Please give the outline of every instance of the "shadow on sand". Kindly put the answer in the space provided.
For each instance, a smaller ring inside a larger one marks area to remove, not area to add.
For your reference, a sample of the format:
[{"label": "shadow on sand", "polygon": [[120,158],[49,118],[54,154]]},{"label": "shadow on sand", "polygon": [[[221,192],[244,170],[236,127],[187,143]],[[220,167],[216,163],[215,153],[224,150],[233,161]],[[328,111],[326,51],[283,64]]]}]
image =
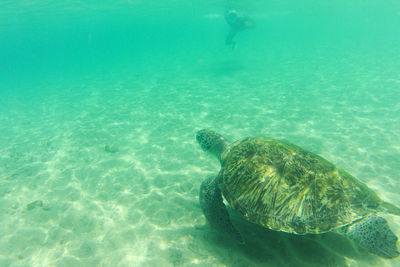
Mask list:
[{"label": "shadow on sand", "polygon": [[[329,233],[317,235],[306,235],[302,236],[269,230],[257,225],[248,222],[237,215],[231,212],[232,220],[243,236],[246,244],[242,245],[236,243],[229,238],[221,234],[214,231],[209,227],[204,227],[204,242],[208,242],[209,252],[227,266],[335,266],[381,266],[383,260],[366,252],[358,250],[347,238],[335,233]],[[227,252],[230,256],[226,257]]]}]

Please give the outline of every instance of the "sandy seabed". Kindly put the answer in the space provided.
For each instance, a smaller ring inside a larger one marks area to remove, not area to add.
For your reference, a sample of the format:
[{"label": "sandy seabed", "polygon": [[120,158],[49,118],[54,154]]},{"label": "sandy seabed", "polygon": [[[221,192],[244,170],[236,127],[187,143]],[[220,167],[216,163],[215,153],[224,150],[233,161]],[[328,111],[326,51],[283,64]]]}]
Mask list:
[{"label": "sandy seabed", "polygon": [[[244,221],[233,213],[234,222],[245,237],[246,245],[239,245],[212,230],[206,223],[198,202],[199,186],[204,178],[218,174],[219,163],[200,149],[195,140],[195,131],[205,128],[215,129],[232,141],[245,136],[266,136],[285,139],[323,156],[365,182],[386,200],[399,206],[400,111],[399,93],[395,90],[400,84],[400,80],[389,79],[377,69],[363,70],[349,63],[345,73],[319,69],[310,64],[304,73],[290,74],[297,62],[288,61],[282,64],[280,69],[249,75],[248,70],[237,62],[215,62],[204,60],[201,65],[178,77],[165,71],[155,75],[140,75],[134,72],[111,80],[94,76],[74,82],[50,82],[23,94],[10,95],[0,117],[0,197],[0,266],[400,266],[399,259],[389,261],[358,251],[343,237],[333,234],[298,236],[267,230]],[[400,218],[387,217],[396,235],[400,235]]]}]

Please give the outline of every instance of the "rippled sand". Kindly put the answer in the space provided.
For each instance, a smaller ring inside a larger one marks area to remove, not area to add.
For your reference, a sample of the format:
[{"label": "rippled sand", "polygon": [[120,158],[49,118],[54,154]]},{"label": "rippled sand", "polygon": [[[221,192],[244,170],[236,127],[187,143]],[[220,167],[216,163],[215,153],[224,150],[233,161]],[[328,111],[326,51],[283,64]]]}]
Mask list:
[{"label": "rippled sand", "polygon": [[[277,69],[257,72],[257,61],[252,68],[240,61],[217,61],[210,58],[187,72],[179,69],[170,72],[141,74],[126,72],[113,78],[90,76],[75,82],[46,82],[29,92],[28,100],[15,94],[3,107],[0,119],[0,212],[0,266],[285,266],[399,266],[400,260],[387,261],[354,249],[347,240],[338,235],[298,236],[266,230],[243,221],[233,214],[235,224],[244,234],[247,244],[241,247],[208,227],[198,202],[199,186],[203,179],[218,172],[218,162],[200,149],[195,140],[195,131],[204,128],[214,129],[233,141],[244,136],[267,136],[286,139],[323,156],[354,175],[374,189],[386,200],[399,206],[400,102],[396,88],[400,83],[379,72],[379,68],[366,71],[349,59],[344,70],[319,68],[318,61],[309,61],[305,73],[289,72],[300,63],[288,59]],[[400,236],[400,218],[387,217],[395,233]]]}]

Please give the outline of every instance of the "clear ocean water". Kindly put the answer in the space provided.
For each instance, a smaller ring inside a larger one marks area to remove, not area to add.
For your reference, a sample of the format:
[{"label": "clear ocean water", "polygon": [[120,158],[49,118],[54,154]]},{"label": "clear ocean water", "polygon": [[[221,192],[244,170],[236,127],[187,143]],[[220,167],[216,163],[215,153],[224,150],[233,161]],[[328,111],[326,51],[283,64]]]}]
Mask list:
[{"label": "clear ocean water", "polygon": [[[218,174],[219,163],[201,150],[195,139],[195,132],[204,128],[213,129],[233,141],[246,136],[265,136],[286,139],[324,157],[351,173],[377,192],[384,199],[400,207],[400,2],[396,0],[260,1],[167,0],[163,1],[120,0],[116,1],[42,0],[1,0],[0,9],[0,266],[400,266],[400,259],[385,260],[355,249],[347,239],[332,233],[321,235],[298,236],[266,230],[234,217],[234,222],[247,239],[245,247],[236,244],[207,225],[198,201],[199,187],[204,178]],[[230,29],[223,16],[228,5],[246,14],[254,21],[255,27],[241,31],[235,37],[236,46],[226,45],[224,41]],[[386,216],[395,234],[400,236],[400,217]]]}]

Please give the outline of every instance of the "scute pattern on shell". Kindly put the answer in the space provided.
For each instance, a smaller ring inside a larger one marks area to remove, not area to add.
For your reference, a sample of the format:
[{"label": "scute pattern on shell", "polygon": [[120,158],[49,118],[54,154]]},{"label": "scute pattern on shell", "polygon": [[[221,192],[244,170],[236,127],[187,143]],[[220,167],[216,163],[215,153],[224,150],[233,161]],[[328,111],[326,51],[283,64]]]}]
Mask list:
[{"label": "scute pattern on shell", "polygon": [[373,212],[379,205],[381,201],[375,193],[352,176],[321,157],[285,141],[263,138],[244,138],[234,143],[222,156],[222,167],[218,177],[219,185],[224,196],[231,206],[251,221],[271,229],[299,234],[316,233],[324,233],[358,220]]}]

